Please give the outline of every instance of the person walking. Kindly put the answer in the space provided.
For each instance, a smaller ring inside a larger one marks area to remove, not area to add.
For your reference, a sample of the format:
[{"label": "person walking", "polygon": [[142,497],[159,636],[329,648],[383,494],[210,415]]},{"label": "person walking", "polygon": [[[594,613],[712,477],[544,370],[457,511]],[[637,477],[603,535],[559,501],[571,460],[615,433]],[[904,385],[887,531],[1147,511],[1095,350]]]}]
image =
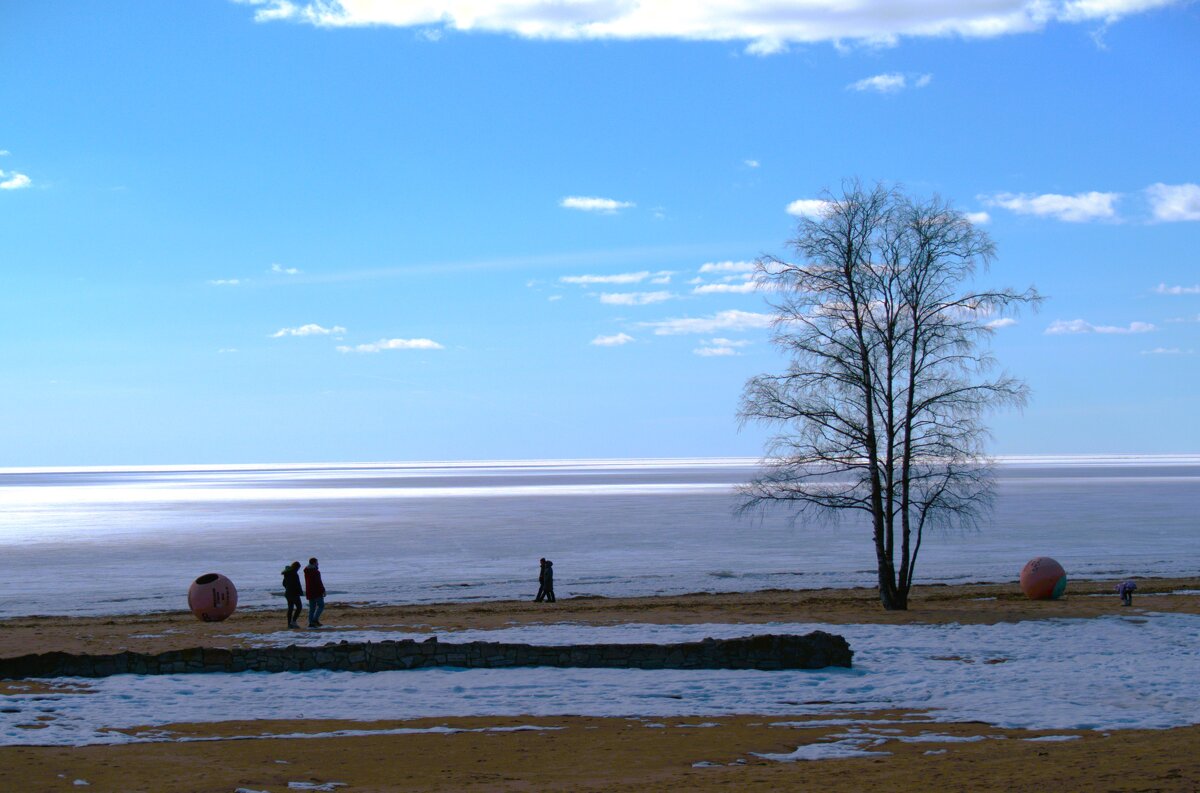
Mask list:
[{"label": "person walking", "polygon": [[287,604],[287,623],[289,628],[299,628],[298,620],[303,608],[301,600],[305,595],[299,579],[299,572],[301,565],[297,560],[293,562],[282,570],[284,594]]},{"label": "person walking", "polygon": [[538,602],[546,601],[552,603],[556,600],[553,588],[553,563],[545,558],[540,558],[539,591],[534,601]]},{"label": "person walking", "polygon": [[313,557],[309,559],[309,564],[304,568],[305,578],[305,588],[309,605],[308,627],[322,627],[320,619],[325,606],[324,598],[326,592],[319,569],[317,558]]},{"label": "person walking", "polygon": [[1132,606],[1133,593],[1137,588],[1136,582],[1127,579],[1118,584],[1116,588],[1117,593],[1120,595],[1123,606]]}]

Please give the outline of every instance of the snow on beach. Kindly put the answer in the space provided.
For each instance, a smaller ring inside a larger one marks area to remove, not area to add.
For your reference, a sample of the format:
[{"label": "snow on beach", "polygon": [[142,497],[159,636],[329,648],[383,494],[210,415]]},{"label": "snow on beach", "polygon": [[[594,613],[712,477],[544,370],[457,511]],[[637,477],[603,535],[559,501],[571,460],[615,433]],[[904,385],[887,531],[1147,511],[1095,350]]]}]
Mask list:
[{"label": "snow on beach", "polygon": [[[551,669],[433,669],[372,673],[310,672],[111,677],[97,680],[59,680],[88,693],[20,694],[5,697],[0,708],[0,745],[70,745],[163,739],[163,735],[126,736],[110,728],[253,719],[340,719],[364,721],[457,716],[642,716],[662,719],[751,713],[786,716],[823,716],[887,709],[926,711],[932,720],[944,722],[980,721],[1000,727],[1061,730],[1177,727],[1200,722],[1200,615],[1147,614],[1082,620],[1068,619],[982,625],[869,625],[821,626],[845,635],[855,652],[854,668],[807,671]],[[805,632],[819,626],[791,624],[753,625],[700,625],[544,626],[438,634],[442,641],[492,640],[552,644],[603,642],[670,642],[771,632]],[[399,635],[362,633],[380,639]]]}]

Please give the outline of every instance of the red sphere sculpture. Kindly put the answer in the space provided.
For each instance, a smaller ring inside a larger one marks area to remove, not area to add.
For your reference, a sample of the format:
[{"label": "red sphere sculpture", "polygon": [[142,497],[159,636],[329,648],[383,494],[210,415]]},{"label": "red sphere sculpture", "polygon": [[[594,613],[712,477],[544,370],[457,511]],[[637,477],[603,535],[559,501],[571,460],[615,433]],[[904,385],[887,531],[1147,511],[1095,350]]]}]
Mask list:
[{"label": "red sphere sculpture", "polygon": [[1067,582],[1065,570],[1056,560],[1048,557],[1038,557],[1031,560],[1025,565],[1020,574],[1020,586],[1022,591],[1028,598],[1036,600],[1059,598],[1065,590]]},{"label": "red sphere sculpture", "polygon": [[197,578],[191,585],[188,592],[188,605],[197,618],[206,622],[216,622],[223,621],[235,611],[238,598],[236,589],[232,582],[222,574],[208,573]]}]

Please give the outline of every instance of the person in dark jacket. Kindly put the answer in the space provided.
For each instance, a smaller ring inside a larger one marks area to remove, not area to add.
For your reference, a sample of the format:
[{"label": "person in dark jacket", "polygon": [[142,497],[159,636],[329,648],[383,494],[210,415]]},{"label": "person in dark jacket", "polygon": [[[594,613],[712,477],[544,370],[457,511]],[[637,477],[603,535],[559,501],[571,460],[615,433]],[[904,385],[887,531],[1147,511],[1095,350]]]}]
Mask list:
[{"label": "person in dark jacket", "polygon": [[544,601],[553,603],[556,600],[553,588],[553,563],[543,557],[540,561],[541,567],[539,577],[539,590],[535,600],[538,602]]},{"label": "person in dark jacket", "polygon": [[299,576],[300,564],[297,560],[283,569],[282,573],[285,598],[287,602],[287,622],[289,628],[299,628],[298,619],[303,609],[301,599],[304,595]]},{"label": "person in dark jacket", "polygon": [[326,592],[318,566],[318,561],[315,557],[309,559],[309,564],[304,568],[305,578],[305,588],[309,606],[308,627],[322,627],[320,617],[325,607],[324,598]]}]

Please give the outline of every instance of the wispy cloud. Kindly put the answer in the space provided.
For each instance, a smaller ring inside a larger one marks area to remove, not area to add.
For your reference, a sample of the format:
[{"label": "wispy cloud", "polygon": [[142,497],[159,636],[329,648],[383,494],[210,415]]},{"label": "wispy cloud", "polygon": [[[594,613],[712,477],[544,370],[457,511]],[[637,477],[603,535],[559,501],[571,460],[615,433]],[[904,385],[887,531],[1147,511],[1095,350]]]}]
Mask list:
[{"label": "wispy cloud", "polygon": [[[602,275],[595,275],[591,274],[575,276],[563,276],[559,278],[560,283],[579,285],[607,285],[638,284],[650,278],[652,283],[666,283],[673,274],[669,271],[661,271],[654,273],[647,271],[638,271],[639,272]],[[659,281],[665,277],[666,281]]]},{"label": "wispy cloud", "polygon": [[14,172],[7,173],[0,169],[0,189],[7,190],[16,190],[30,187],[33,182],[26,174]]},{"label": "wispy cloud", "polygon": [[1017,320],[1010,317],[1004,317],[986,323],[985,327],[995,330],[1013,326],[1017,324]]},{"label": "wispy cloud", "polygon": [[990,215],[985,211],[981,211],[979,212],[971,212],[965,213],[965,218],[971,223],[975,225],[981,225],[989,223],[991,219]]},{"label": "wispy cloud", "polygon": [[756,169],[760,167],[760,161],[753,159],[744,159],[743,162],[745,166],[752,169]]},{"label": "wispy cloud", "polygon": [[760,287],[759,283],[751,278],[739,282],[713,283],[694,286],[693,293],[698,295],[709,294],[748,294],[757,291]]},{"label": "wispy cloud", "polygon": [[651,328],[655,335],[703,334],[726,330],[743,330],[764,328],[769,327],[772,321],[772,315],[738,310],[725,310],[708,317],[694,318],[678,318],[652,322],[639,323],[644,327]]},{"label": "wispy cloud", "polygon": [[560,206],[564,208],[597,213],[612,214],[622,209],[634,207],[636,203],[600,197],[569,196],[560,200]]},{"label": "wispy cloud", "polygon": [[270,272],[275,274],[292,275],[296,275],[301,273],[300,269],[293,267],[285,267],[277,263],[271,264]]},{"label": "wispy cloud", "polygon": [[1174,185],[1157,183],[1145,189],[1155,220],[1165,222],[1188,221],[1200,221],[1200,185],[1189,183]]},{"label": "wispy cloud", "polygon": [[224,279],[213,279],[208,281],[209,284],[215,286],[234,286],[242,284],[242,280],[238,278],[226,278]]},{"label": "wispy cloud", "polygon": [[787,213],[795,216],[815,219],[819,219],[825,215],[834,204],[829,201],[818,199],[798,199],[788,204],[785,209]]},{"label": "wispy cloud", "polygon": [[721,2],[667,3],[642,0],[567,2],[514,2],[510,0],[427,0],[423,2],[365,2],[361,0],[239,0],[255,7],[255,19],[261,22],[288,20],[322,27],[389,26],[503,34],[538,40],[614,40],[667,39],[740,42],[751,54],[768,55],[787,50],[789,45],[824,42],[840,45],[846,42],[875,46],[893,45],[903,38],[958,37],[972,39],[1038,32],[1053,23],[1115,23],[1124,17],[1179,3],[1183,0],[996,0],[986,3],[931,3],[926,0],[861,0],[849,6],[841,0],[780,0],[767,4],[750,0],[725,0]]},{"label": "wispy cloud", "polygon": [[738,349],[752,344],[747,340],[734,340],[726,338],[714,338],[701,342],[701,346],[693,350],[694,354],[704,357],[727,357],[740,355]]},{"label": "wispy cloud", "polygon": [[1171,348],[1159,347],[1141,351],[1141,355],[1191,355],[1196,352],[1192,349],[1183,349],[1176,347]]},{"label": "wispy cloud", "polygon": [[747,261],[724,261],[722,262],[711,262],[702,264],[698,271],[702,274],[727,273],[751,273],[755,271],[757,265],[753,262]]},{"label": "wispy cloud", "polygon": [[608,347],[613,346],[620,346],[635,341],[634,337],[622,332],[614,335],[599,335],[590,342],[591,345]]},{"label": "wispy cloud", "polygon": [[923,88],[929,85],[932,80],[932,74],[923,74],[910,77],[902,73],[894,72],[875,75],[862,79],[848,85],[847,89],[861,92],[870,91],[881,93],[895,93],[908,88]]},{"label": "wispy cloud", "polygon": [[368,343],[351,346],[341,345],[336,348],[340,353],[376,353],[389,350],[443,350],[444,346],[428,338],[416,338],[410,339],[395,338],[391,339],[382,339],[373,343]]},{"label": "wispy cloud", "polygon": [[327,328],[315,323],[311,323],[292,328],[282,328],[270,336],[273,338],[315,336],[336,335],[341,335],[346,333],[346,328],[338,325]]},{"label": "wispy cloud", "polygon": [[1023,194],[1001,193],[982,199],[990,205],[1006,209],[1020,214],[1049,217],[1068,222],[1083,222],[1111,219],[1115,218],[1115,203],[1121,197],[1119,193],[1093,191],[1074,195],[1046,194]]},{"label": "wispy cloud", "polygon": [[1200,284],[1191,286],[1175,285],[1168,286],[1166,283],[1160,283],[1153,291],[1158,294],[1171,295],[1185,295],[1200,294]]},{"label": "wispy cloud", "polygon": [[1050,335],[1090,334],[1134,334],[1150,332],[1156,330],[1155,324],[1133,321],[1127,327],[1096,325],[1081,319],[1067,321],[1061,320],[1055,320],[1043,333]]},{"label": "wispy cloud", "polygon": [[599,298],[603,304],[632,306],[637,305],[648,305],[662,302],[672,299],[676,296],[668,291],[655,291],[651,292],[613,293],[600,293]]}]

